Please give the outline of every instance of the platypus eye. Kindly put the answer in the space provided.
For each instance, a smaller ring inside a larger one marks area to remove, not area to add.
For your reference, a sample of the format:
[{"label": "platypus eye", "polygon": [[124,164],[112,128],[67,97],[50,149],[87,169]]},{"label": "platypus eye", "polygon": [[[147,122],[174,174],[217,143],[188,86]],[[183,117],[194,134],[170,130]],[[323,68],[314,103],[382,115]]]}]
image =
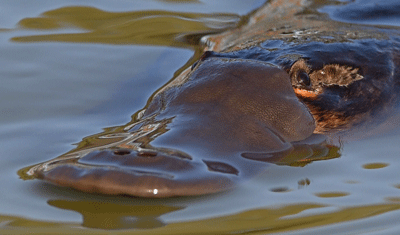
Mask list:
[{"label": "platypus eye", "polygon": [[303,85],[301,86],[305,86],[307,87],[311,85],[311,83],[310,79],[308,75],[305,71],[301,71],[298,73],[297,80],[298,84]]}]

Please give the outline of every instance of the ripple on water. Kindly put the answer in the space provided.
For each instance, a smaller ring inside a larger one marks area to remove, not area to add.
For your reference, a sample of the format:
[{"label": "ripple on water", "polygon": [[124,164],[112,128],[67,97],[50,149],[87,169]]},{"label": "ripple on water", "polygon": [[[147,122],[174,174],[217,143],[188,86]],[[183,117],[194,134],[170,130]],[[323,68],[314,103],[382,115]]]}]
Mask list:
[{"label": "ripple on water", "polygon": [[365,169],[379,169],[384,168],[390,165],[386,163],[367,163],[369,164],[364,164],[362,167]]},{"label": "ripple on water", "polygon": [[342,192],[327,192],[323,193],[316,193],[315,196],[322,198],[331,198],[342,197],[350,195],[348,194],[350,193]]},{"label": "ripple on water", "polygon": [[275,192],[280,193],[293,191],[289,188],[287,187],[278,187],[270,189],[271,192]]}]

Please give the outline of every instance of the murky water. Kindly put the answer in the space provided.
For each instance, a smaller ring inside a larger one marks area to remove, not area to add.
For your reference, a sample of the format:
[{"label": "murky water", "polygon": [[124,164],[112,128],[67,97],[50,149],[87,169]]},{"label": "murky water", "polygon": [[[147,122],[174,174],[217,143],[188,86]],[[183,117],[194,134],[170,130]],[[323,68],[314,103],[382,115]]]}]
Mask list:
[{"label": "murky water", "polygon": [[[46,1],[31,2],[17,1],[1,1],[0,6],[0,108],[0,144],[1,148],[0,169],[0,234],[44,233],[59,234],[79,233],[86,234],[109,234],[111,228],[113,233],[146,234],[202,234],[291,232],[295,234],[352,233],[394,234],[400,232],[400,187],[399,164],[400,113],[393,111],[385,126],[371,126],[376,134],[367,138],[341,143],[341,157],[323,161],[317,161],[302,167],[271,165],[263,174],[232,191],[208,196],[164,199],[151,199],[99,196],[56,187],[42,182],[20,180],[16,172],[26,166],[51,159],[72,149],[84,137],[100,132],[104,128],[122,125],[130,121],[130,116],[145,105],[152,93],[193,62],[199,51],[198,40],[201,36],[231,28],[240,23],[241,17],[262,4],[261,0],[243,1],[165,1]],[[336,5],[321,6],[320,12],[328,13],[335,20],[355,23],[399,26],[398,1],[336,1]],[[334,1],[322,1],[326,5]]]}]

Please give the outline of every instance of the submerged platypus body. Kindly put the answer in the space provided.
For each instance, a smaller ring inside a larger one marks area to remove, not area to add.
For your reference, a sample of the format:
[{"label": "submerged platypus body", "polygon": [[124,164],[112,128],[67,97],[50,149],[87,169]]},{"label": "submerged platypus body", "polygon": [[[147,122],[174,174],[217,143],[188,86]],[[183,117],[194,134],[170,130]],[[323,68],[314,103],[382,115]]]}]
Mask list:
[{"label": "submerged platypus body", "polygon": [[[300,4],[304,1],[273,0],[252,14],[249,23],[237,29],[207,38],[208,42],[204,54],[200,60],[154,94],[146,107],[136,114],[132,122],[110,133],[103,133],[86,139],[77,149],[52,160],[22,169],[19,174],[25,179],[38,178],[62,186],[70,187],[87,192],[110,194],[123,194],[146,197],[163,197],[206,194],[226,190],[253,176],[265,168],[266,163],[293,164],[296,160],[288,162],[289,158],[303,161],[339,157],[338,148],[326,143],[323,133],[342,130],[361,123],[395,100],[397,91],[400,61],[397,50],[399,40],[391,36],[395,30],[357,27],[333,22],[315,15],[304,13],[309,4]],[[352,34],[357,29],[358,35]],[[101,144],[95,142],[101,139]]]}]

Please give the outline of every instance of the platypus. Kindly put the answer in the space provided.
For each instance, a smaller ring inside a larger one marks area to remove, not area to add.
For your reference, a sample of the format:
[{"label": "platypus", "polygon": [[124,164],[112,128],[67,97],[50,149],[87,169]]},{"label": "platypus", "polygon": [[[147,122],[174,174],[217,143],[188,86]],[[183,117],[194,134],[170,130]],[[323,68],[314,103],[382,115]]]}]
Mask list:
[{"label": "platypus", "polygon": [[[398,87],[400,58],[397,51],[400,40],[393,37],[390,30],[384,32],[382,28],[363,28],[339,23],[305,13],[306,4],[292,0],[274,0],[251,14],[248,23],[236,29],[205,38],[204,54],[200,59],[152,96],[144,109],[137,112],[130,123],[115,129],[112,133],[103,133],[85,138],[78,148],[54,159],[22,169],[19,173],[23,179],[37,178],[57,185],[70,187],[86,192],[108,194],[122,194],[145,197],[163,197],[197,195],[219,192],[230,189],[259,173],[270,163],[279,164],[289,157],[303,161],[313,159],[327,159],[340,156],[338,148],[327,143],[325,134],[350,128],[361,123],[394,101]],[[350,33],[357,30],[357,34]]]}]

